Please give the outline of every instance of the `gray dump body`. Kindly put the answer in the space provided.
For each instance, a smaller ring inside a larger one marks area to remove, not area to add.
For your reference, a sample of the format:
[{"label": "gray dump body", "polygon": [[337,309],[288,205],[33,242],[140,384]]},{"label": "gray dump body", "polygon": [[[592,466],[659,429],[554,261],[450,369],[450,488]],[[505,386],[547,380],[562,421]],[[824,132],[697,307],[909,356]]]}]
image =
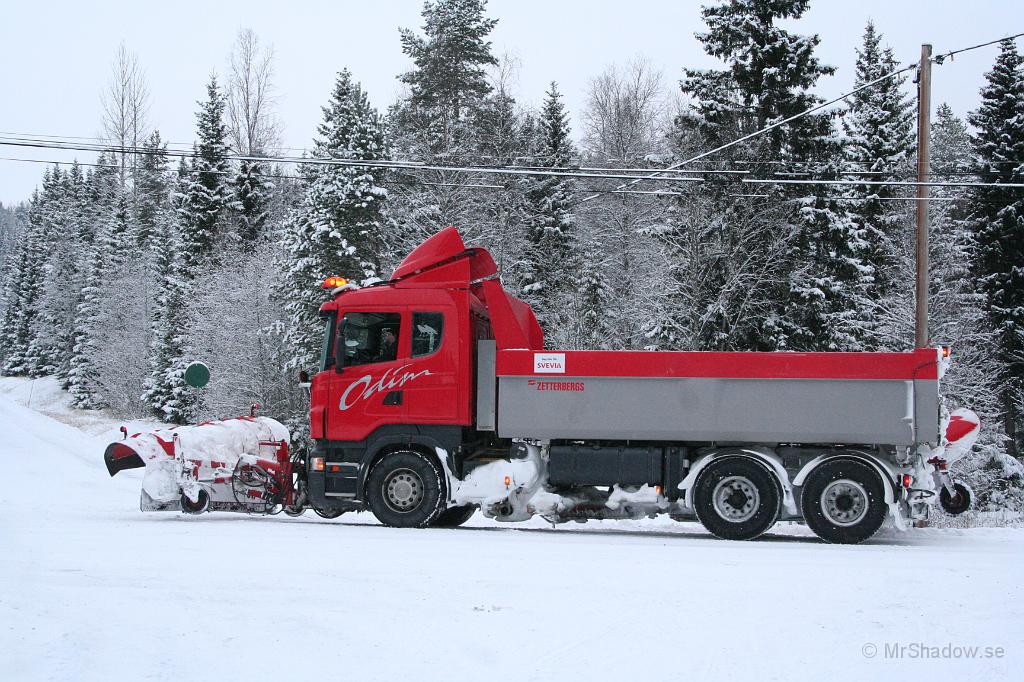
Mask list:
[{"label": "gray dump body", "polygon": [[938,379],[723,378],[707,377],[620,377],[573,375],[570,361],[565,374],[494,375],[493,345],[481,341],[478,384],[478,424],[509,438],[601,440],[646,440],[680,442],[722,442],[887,445],[902,446],[938,442],[940,424]]}]

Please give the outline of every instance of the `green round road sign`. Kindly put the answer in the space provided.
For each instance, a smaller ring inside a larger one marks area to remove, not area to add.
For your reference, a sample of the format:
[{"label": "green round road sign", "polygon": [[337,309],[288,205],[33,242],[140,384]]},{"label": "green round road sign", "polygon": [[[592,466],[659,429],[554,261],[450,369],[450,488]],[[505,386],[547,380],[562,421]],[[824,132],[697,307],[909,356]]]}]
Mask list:
[{"label": "green round road sign", "polygon": [[201,362],[193,362],[185,368],[184,376],[185,382],[190,386],[197,388],[202,388],[209,382],[210,376],[210,371],[207,365]]}]

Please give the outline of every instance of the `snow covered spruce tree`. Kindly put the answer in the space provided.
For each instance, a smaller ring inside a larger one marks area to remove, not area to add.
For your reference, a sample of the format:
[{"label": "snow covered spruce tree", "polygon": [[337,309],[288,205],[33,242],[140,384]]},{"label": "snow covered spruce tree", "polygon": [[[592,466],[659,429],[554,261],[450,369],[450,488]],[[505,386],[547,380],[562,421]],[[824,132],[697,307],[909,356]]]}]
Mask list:
[{"label": "snow covered spruce tree", "polygon": [[[896,181],[908,170],[915,142],[912,118],[912,106],[903,92],[904,77],[898,76],[883,81],[852,96],[843,123],[846,139],[844,158],[852,171],[870,173],[870,181]],[[865,291],[868,301],[880,312],[885,303],[900,275],[899,268],[900,241],[908,222],[910,205],[892,200],[900,194],[894,186],[854,185],[847,189],[848,209],[864,240],[862,259],[868,275]],[[891,48],[881,46],[881,38],[873,23],[869,22],[864,32],[862,45],[857,51],[855,86],[859,87],[900,68]],[[904,348],[903,339],[893,338],[877,325],[877,315],[872,315],[871,326],[875,333],[869,340],[868,348]]]},{"label": "snow covered spruce tree", "polygon": [[[968,405],[981,415],[984,424],[997,423],[1000,410],[998,396],[998,363],[994,346],[995,335],[984,309],[984,295],[974,274],[977,248],[969,219],[971,211],[971,189],[959,187],[933,187],[930,194],[938,200],[930,208],[931,233],[929,327],[933,341],[954,348],[955,360],[943,378],[943,392],[953,405]],[[975,161],[967,125],[956,115],[948,104],[941,104],[937,109],[931,132],[931,173],[939,180],[962,180]],[[915,267],[912,239],[908,238],[900,274],[907,281],[913,280]],[[912,319],[907,319],[906,335],[912,334]],[[988,428],[981,435],[983,440],[997,430]],[[904,307],[909,311],[914,302],[908,301]],[[910,299],[913,293],[908,291],[906,297]]]},{"label": "snow covered spruce tree", "polygon": [[[526,204],[523,179],[516,176],[480,176],[480,181],[502,187],[485,193],[466,188],[463,213],[470,223],[457,222],[467,239],[484,242],[494,258],[506,286],[515,291],[521,287],[527,249],[523,226]],[[524,112],[517,104],[512,92],[519,65],[514,58],[503,56],[490,75],[491,93],[480,102],[473,114],[472,127],[475,140],[475,154],[481,163],[491,165],[514,165],[536,155],[538,147],[535,122],[530,112]],[[408,191],[421,192],[420,187],[401,187],[389,200],[393,213],[398,213]],[[446,222],[441,218],[432,218],[423,214],[422,224],[426,237]],[[469,184],[478,180],[468,181],[464,176],[458,181]],[[409,244],[402,252],[407,252]]]},{"label": "snow covered spruce tree", "polygon": [[[722,222],[715,264],[698,264],[705,272],[709,314],[700,326],[701,346],[746,350],[811,350],[844,349],[858,331],[850,322],[864,316],[848,310],[861,286],[862,272],[850,247],[858,243],[841,203],[828,191],[768,189],[768,202],[737,202],[731,194],[744,193],[730,180],[706,183],[721,213],[731,215]],[[677,120],[676,144],[706,147],[722,144],[808,109],[822,100],[809,91],[821,76],[833,74],[834,68],[821,64],[814,53],[820,37],[796,35],[778,25],[781,20],[798,19],[807,11],[809,0],[733,0],[702,9],[708,32],[697,35],[708,54],[726,61],[726,70],[687,70],[681,89],[695,101]],[[721,158],[745,161],[754,177],[769,177],[780,168],[829,173],[829,157],[837,146],[831,116],[808,115],[728,150]],[[743,263],[743,273],[734,273],[731,263]]]},{"label": "snow covered spruce tree", "polygon": [[4,351],[3,371],[7,374],[38,376],[59,375],[66,369],[65,357],[69,337],[65,325],[73,306],[76,277],[78,256],[75,252],[80,210],[77,199],[82,185],[81,170],[76,164],[66,173],[56,165],[45,171],[41,188],[34,193],[27,212],[28,224],[17,253],[11,259],[7,283],[2,344]]},{"label": "snow covered spruce tree", "polygon": [[184,383],[183,374],[187,363],[185,359],[183,317],[185,283],[181,277],[179,257],[181,243],[175,220],[163,220],[158,225],[153,238],[151,268],[157,285],[150,331],[150,372],[141,398],[158,417],[172,423],[186,423],[190,415],[191,397],[189,387]]},{"label": "snow covered spruce tree", "polygon": [[74,341],[72,346],[68,376],[68,389],[74,406],[86,409],[101,408],[106,404],[99,385],[99,373],[95,361],[97,349],[96,337],[102,309],[102,287],[108,274],[107,267],[110,231],[108,225],[100,228],[94,240],[82,251],[85,258],[84,279],[73,321]]},{"label": "snow covered spruce tree", "polygon": [[56,375],[61,364],[60,333],[68,312],[66,302],[69,298],[62,282],[65,278],[73,284],[74,264],[71,260],[68,244],[73,235],[68,234],[69,210],[67,173],[55,165],[50,174],[44,178],[37,215],[41,225],[40,237],[45,250],[38,265],[41,271],[42,279],[34,307],[32,324],[30,328],[30,339],[25,358],[26,366],[29,376],[37,377]]},{"label": "snow covered spruce tree", "polygon": [[994,67],[986,76],[986,83],[981,92],[982,105],[968,118],[976,131],[973,139],[976,158],[976,171],[980,180],[997,186],[976,188],[972,200],[971,223],[977,245],[977,271],[985,300],[985,308],[997,335],[997,353],[1002,366],[1001,398],[1007,451],[1016,458],[1024,455],[1024,307],[1024,193],[1018,188],[1000,186],[1024,181],[1024,71],[1021,58],[1012,39],[1003,42]]},{"label": "snow covered spruce tree", "polygon": [[[6,375],[23,375],[29,372],[28,352],[32,337],[32,331],[38,303],[43,287],[43,266],[46,257],[45,224],[40,213],[41,194],[38,190],[33,193],[27,213],[27,225],[19,250],[9,266],[6,296],[7,300],[0,340],[4,353],[2,372]],[[44,176],[44,186],[48,177],[48,171]]]},{"label": "snow covered spruce tree", "polygon": [[[1005,454],[1001,392],[1002,367],[997,350],[998,337],[985,311],[985,298],[974,272],[977,246],[970,228],[971,189],[957,187],[933,187],[932,196],[938,199],[931,208],[931,235],[929,327],[933,343],[952,346],[953,362],[942,378],[942,394],[950,407],[968,406],[980,416],[983,426],[972,452],[954,464],[955,474],[969,484],[975,494],[975,506],[980,510],[1021,509],[1024,499],[1019,490],[1023,481],[1013,475],[1024,473],[1024,469]],[[970,136],[966,125],[946,103],[937,108],[931,132],[931,171],[937,180],[964,180],[974,160]],[[908,238],[900,273],[910,282],[914,276],[914,259]],[[909,314],[913,307],[912,292],[907,292],[904,308]],[[906,336],[912,334],[912,319],[907,319]]]},{"label": "snow covered spruce tree", "polygon": [[486,0],[438,0],[425,2],[422,10],[424,37],[408,29],[400,30],[403,52],[413,60],[415,69],[400,76],[400,80],[409,86],[410,92],[406,122],[420,128],[423,132],[420,137],[434,153],[455,149],[466,135],[467,116],[492,89],[486,78],[486,67],[497,64],[487,37],[497,24],[497,20],[485,17]]},{"label": "snow covered spruce tree", "polygon": [[130,337],[135,319],[118,318],[125,313],[122,303],[116,300],[114,292],[128,293],[126,275],[129,263],[134,260],[135,238],[131,225],[130,189],[118,190],[106,222],[99,226],[92,242],[83,249],[86,257],[81,295],[73,317],[74,332],[68,377],[68,389],[76,406],[86,408],[95,408],[109,405],[110,386],[118,384],[118,371],[128,359],[119,349],[114,350],[108,342],[111,337],[122,339]]},{"label": "snow covered spruce tree", "polygon": [[[543,328],[547,330],[550,343],[557,347],[566,344],[575,345],[579,341],[566,337],[570,327],[570,292],[576,290],[580,264],[574,232],[575,221],[571,207],[573,200],[571,179],[560,177],[539,177],[530,180],[525,186],[527,247],[523,292],[524,300],[531,304]],[[539,119],[541,143],[535,163],[544,167],[566,167],[575,156],[567,114],[556,83],[552,82],[544,100]]]},{"label": "snow covered spruce tree", "polygon": [[[865,310],[864,291],[870,281],[862,259],[865,247],[862,230],[858,229],[847,213],[838,192],[821,187],[815,197],[801,197],[796,200],[800,207],[795,228],[788,291],[788,307],[779,324],[785,332],[785,349],[811,351],[847,351],[864,350],[865,329],[871,320]],[[821,163],[818,167],[818,176],[833,179],[840,177],[837,165]],[[839,157],[841,152],[837,143],[831,147],[823,146],[821,150]]]},{"label": "snow covered spruce tree", "polygon": [[87,176],[76,160],[66,174],[63,200],[65,204],[64,216],[65,224],[62,237],[55,250],[56,268],[59,273],[51,290],[53,308],[57,321],[57,344],[59,360],[56,375],[61,381],[62,388],[68,389],[70,365],[75,342],[73,318],[81,295],[87,264],[82,258],[82,252],[91,243],[93,235],[87,219]]},{"label": "snow covered spruce tree", "polygon": [[103,303],[102,286],[110,275],[104,268],[102,261],[106,254],[97,240],[101,240],[121,196],[119,168],[115,160],[105,154],[100,154],[97,164],[88,175],[83,186],[82,213],[77,243],[80,281],[75,300],[75,309],[67,324],[72,333],[68,350],[68,368],[64,386],[71,393],[74,405],[85,407],[97,407],[103,404],[98,382],[99,372],[95,365],[97,326]]},{"label": "snow covered spruce tree", "polygon": [[3,322],[0,332],[0,366],[2,366],[5,356],[5,334],[11,290],[18,277],[16,262],[19,254],[19,247],[23,240],[26,228],[26,217],[27,205],[23,203],[13,206],[4,206],[0,201],[0,272],[4,273],[0,281],[0,318]]},{"label": "snow covered spruce tree", "polygon": [[238,228],[237,233],[239,240],[246,249],[252,249],[258,237],[263,234],[267,220],[267,208],[269,187],[264,178],[266,165],[258,162],[244,160],[239,162],[239,169],[234,181],[234,191],[236,200]]},{"label": "snow covered spruce tree", "polygon": [[207,89],[207,99],[199,103],[200,109],[197,115],[197,141],[194,147],[194,158],[190,166],[187,185],[182,189],[182,197],[178,212],[181,227],[183,268],[182,274],[191,281],[215,262],[218,241],[226,238],[224,227],[230,209],[233,205],[233,194],[230,187],[227,139],[227,128],[223,119],[226,104],[215,76],[211,76]]},{"label": "snow covered spruce tree", "polygon": [[575,313],[575,328],[571,331],[580,349],[613,349],[616,345],[616,331],[614,321],[610,319],[608,313],[613,303],[615,293],[612,285],[605,271],[605,264],[600,260],[601,246],[599,242],[593,244],[582,254],[580,271],[576,278],[576,286],[573,292],[573,309]]},{"label": "snow covered spruce tree", "polygon": [[[289,316],[288,339],[292,354],[288,366],[303,369],[314,369],[322,340],[322,327],[317,317],[317,310],[324,297],[320,286],[327,276],[338,275],[357,281],[374,281],[379,277],[384,219],[383,205],[388,193],[382,186],[383,170],[369,167],[326,164],[307,167],[307,190],[302,204],[294,210],[283,227],[285,254],[283,295]],[[324,121],[319,126],[313,154],[316,158],[347,159],[369,161],[386,159],[388,154],[383,123],[377,111],[369,104],[367,96],[347,69],[338,74],[328,105],[323,108]]]},{"label": "snow covered spruce tree", "polygon": [[[485,0],[440,0],[424,3],[422,33],[401,28],[402,50],[413,62],[413,69],[398,78],[408,87],[408,94],[388,111],[391,146],[397,156],[453,164],[480,162],[492,140],[480,144],[481,125],[493,122],[482,110],[494,105],[507,106],[512,102],[489,99],[495,88],[487,70],[500,66],[487,38],[498,21],[485,16]],[[470,243],[489,243],[493,232],[500,230],[500,218],[507,218],[500,207],[491,203],[495,193],[485,194],[466,185],[483,183],[482,176],[434,170],[396,173],[389,177],[394,184],[389,204],[394,226],[388,232],[388,250],[396,260],[425,238],[447,224],[457,225]]]},{"label": "snow covered spruce tree", "polygon": [[166,217],[170,199],[170,189],[167,174],[168,169],[167,146],[162,140],[159,131],[154,131],[143,144],[143,153],[138,162],[135,187],[134,226],[134,246],[147,252]]},{"label": "snow covered spruce tree", "polygon": [[[194,415],[196,395],[184,383],[184,370],[189,363],[182,304],[189,299],[197,280],[217,266],[222,242],[232,238],[226,228],[234,202],[230,184],[226,125],[223,119],[226,103],[212,75],[207,87],[207,99],[199,103],[197,115],[197,138],[192,163],[179,167],[176,235],[169,225],[162,230],[164,240],[175,245],[173,259],[157,266],[163,273],[155,312],[150,364],[151,369],[143,399],[160,419],[174,423],[185,423]],[[158,253],[156,263],[162,263]]]}]

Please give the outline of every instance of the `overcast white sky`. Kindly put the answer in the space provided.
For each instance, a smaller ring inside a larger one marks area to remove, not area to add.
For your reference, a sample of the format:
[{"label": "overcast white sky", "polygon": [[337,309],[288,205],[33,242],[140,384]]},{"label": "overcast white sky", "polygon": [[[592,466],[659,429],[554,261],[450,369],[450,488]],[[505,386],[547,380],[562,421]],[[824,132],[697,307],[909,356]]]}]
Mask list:
[{"label": "overcast white sky", "polygon": [[[287,147],[308,147],[337,70],[348,66],[382,110],[395,99],[400,87],[395,77],[410,66],[400,48],[398,27],[420,27],[420,0],[249,1],[99,2],[7,2],[0,11],[0,132],[94,137],[100,129],[100,92],[106,83],[117,46],[123,39],[146,69],[152,100],[151,119],[167,141],[191,142],[195,110],[211,70],[223,73],[237,30],[248,26],[276,49],[276,80]],[[587,81],[610,63],[621,63],[640,53],[651,60],[674,88],[683,67],[714,66],[692,34],[703,29],[698,1],[678,0],[490,0],[487,13],[500,21],[492,37],[495,54],[512,53],[521,61],[518,100],[538,104],[549,81],[558,80],[574,119],[583,105]],[[822,96],[835,96],[851,87],[854,53],[867,20],[871,17],[902,60],[917,60],[922,42],[932,42],[937,53],[1024,31],[1024,2],[991,0],[816,0],[805,18],[793,25],[799,32],[821,34],[820,58],[839,68],[836,76],[819,84]],[[948,101],[960,115],[976,106],[984,72],[989,69],[997,52],[995,47],[964,54],[934,70],[934,103]],[[38,183],[43,165],[0,160],[0,202],[8,204],[27,198]],[[72,157],[62,152],[0,146],[0,156],[68,160]],[[91,154],[79,154],[79,160],[92,161]]]}]

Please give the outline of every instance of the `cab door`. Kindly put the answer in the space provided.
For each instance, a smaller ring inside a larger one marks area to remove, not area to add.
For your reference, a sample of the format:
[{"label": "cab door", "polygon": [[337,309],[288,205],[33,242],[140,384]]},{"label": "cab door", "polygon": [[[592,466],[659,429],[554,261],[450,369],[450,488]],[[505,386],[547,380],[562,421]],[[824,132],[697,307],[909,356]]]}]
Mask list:
[{"label": "cab door", "polygon": [[327,427],[326,438],[335,441],[363,441],[378,428],[385,425],[406,423],[406,404],[401,389],[402,368],[409,360],[409,328],[408,311],[402,307],[381,307],[372,309],[354,309],[344,311],[338,319],[335,345],[340,344],[341,369],[332,373],[329,387]]},{"label": "cab door", "polygon": [[458,380],[459,354],[457,314],[455,306],[433,305],[409,307],[410,352],[405,371],[411,378],[402,386],[407,407],[406,419],[412,424],[457,424],[459,412],[459,389]]}]

